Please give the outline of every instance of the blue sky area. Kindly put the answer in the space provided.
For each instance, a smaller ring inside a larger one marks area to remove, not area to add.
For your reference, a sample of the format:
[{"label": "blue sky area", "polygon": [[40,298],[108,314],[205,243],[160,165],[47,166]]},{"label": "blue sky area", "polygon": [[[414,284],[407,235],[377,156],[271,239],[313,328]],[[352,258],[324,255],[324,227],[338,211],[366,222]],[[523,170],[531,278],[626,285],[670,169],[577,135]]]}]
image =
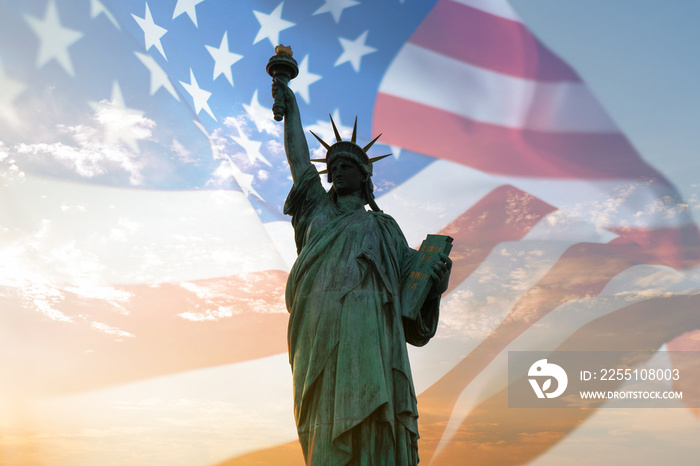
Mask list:
[{"label": "blue sky area", "polygon": [[674,182],[691,207],[696,221],[700,220],[700,141],[698,137],[700,121],[700,36],[700,2],[693,0],[675,0],[663,2],[656,0],[583,1],[579,0],[511,0],[512,5],[536,35],[580,74],[642,156]]}]

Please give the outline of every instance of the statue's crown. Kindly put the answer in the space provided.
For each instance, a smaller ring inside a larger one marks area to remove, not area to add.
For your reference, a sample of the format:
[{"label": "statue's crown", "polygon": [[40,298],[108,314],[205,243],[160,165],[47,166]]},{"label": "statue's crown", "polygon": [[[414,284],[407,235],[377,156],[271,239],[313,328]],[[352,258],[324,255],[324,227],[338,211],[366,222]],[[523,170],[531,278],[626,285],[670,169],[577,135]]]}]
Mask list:
[{"label": "statue's crown", "polygon": [[352,135],[350,140],[343,141],[335,124],[330,114],[330,119],[336,139],[335,143],[330,145],[324,141],[312,131],[309,132],[325,147],[327,151],[325,159],[311,159],[315,162],[325,163],[327,168],[318,173],[328,173],[328,182],[332,182],[332,174],[327,171],[334,159],[340,155],[350,158],[365,168],[370,176],[372,175],[372,168],[374,162],[389,156],[390,154],[370,158],[366,153],[378,139],[381,135],[377,136],[365,146],[361,147],[356,143],[357,129],[357,118],[355,118]]}]

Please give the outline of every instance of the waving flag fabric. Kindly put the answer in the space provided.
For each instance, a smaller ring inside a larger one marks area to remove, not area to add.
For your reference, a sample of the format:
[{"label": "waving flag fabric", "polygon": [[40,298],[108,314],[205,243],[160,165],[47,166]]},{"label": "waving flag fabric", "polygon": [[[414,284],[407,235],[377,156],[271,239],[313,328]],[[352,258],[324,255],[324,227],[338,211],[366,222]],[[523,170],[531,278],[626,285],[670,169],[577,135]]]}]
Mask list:
[{"label": "waving flag fabric", "polygon": [[[567,459],[576,446],[605,442],[607,415],[589,410],[520,411],[507,409],[507,354],[508,350],[697,349],[699,232],[674,185],[640,157],[575,71],[535,38],[508,3],[501,0],[378,1],[306,0],[31,0],[0,5],[0,370],[0,464],[293,464],[302,462],[292,417],[291,376],[286,356],[285,281],[296,254],[289,220],[280,212],[292,182],[282,146],[282,124],[273,121],[266,63],[278,43],[291,44],[301,72],[292,82],[306,128],[331,141],[329,112],[344,133],[357,115],[360,143],[384,133],[372,151],[395,154],[375,166],[374,186],[379,207],[396,218],[414,248],[430,232],[454,236],[454,268],[436,339],[411,354],[419,402],[422,464],[438,464],[549,464]],[[617,414],[634,421],[642,433],[620,448],[629,454],[641,437],[659,442],[698,432],[697,420],[685,409]],[[323,149],[311,143],[317,159]],[[661,421],[674,426],[658,431]]]}]

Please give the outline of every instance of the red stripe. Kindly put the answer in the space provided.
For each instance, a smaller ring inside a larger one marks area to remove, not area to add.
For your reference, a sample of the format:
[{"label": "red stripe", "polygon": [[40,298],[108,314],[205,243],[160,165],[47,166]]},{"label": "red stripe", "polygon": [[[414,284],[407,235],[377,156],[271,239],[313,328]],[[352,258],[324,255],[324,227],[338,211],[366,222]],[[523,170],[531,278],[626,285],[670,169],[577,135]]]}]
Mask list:
[{"label": "red stripe", "polygon": [[467,63],[507,75],[542,81],[581,81],[573,69],[550,51],[533,36],[523,24],[487,13],[462,4],[443,0],[438,3],[413,34],[408,41],[414,44]]},{"label": "red stripe", "polygon": [[382,131],[384,144],[396,145],[415,152],[460,163],[488,173],[508,176],[529,177],[543,177],[559,179],[637,179],[641,177],[654,178],[666,184],[662,176],[642,160],[625,137],[618,133],[554,133],[510,128],[474,121],[436,108],[380,93],[375,104],[373,127]]},{"label": "red stripe", "polygon": [[444,228],[440,233],[453,237],[454,241],[450,256],[453,262],[450,280],[450,290],[462,283],[486,258],[496,245],[506,241],[516,241],[521,239],[545,216],[556,209],[552,206],[514,187],[505,185],[499,187],[492,191]]},{"label": "red stripe", "polygon": [[[9,357],[6,362],[0,353],[0,365],[9,368],[14,378],[5,382],[19,389],[41,390],[43,394],[86,390],[158,376],[248,360],[286,352],[286,330],[288,318],[284,302],[284,290],[287,273],[278,270],[237,276],[189,282],[213,291],[213,296],[202,298],[178,284],[134,285],[118,287],[133,295],[125,306],[127,313],[120,312],[108,300],[83,298],[65,291],[54,305],[60,311],[72,318],[74,322],[55,322],[28,308],[20,296],[0,296],[0,308],[22,338],[2,338]],[[190,321],[178,315],[187,312],[202,313],[221,308],[230,309],[232,315],[206,321]],[[92,322],[99,322],[129,333],[134,337],[112,335],[92,328]]]},{"label": "red stripe", "polygon": [[611,228],[610,230],[622,236],[627,240],[632,241],[643,246],[649,252],[671,267],[682,269],[700,265],[700,231],[696,224],[687,224],[678,228],[669,228],[643,229],[630,227],[620,228]]}]

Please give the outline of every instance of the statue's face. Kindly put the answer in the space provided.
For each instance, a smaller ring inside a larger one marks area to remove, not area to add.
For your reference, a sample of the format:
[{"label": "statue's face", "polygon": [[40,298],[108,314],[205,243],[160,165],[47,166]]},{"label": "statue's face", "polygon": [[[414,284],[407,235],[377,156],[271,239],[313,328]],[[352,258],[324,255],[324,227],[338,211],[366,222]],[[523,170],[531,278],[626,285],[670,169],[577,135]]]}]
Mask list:
[{"label": "statue's face", "polygon": [[338,195],[343,195],[350,194],[354,192],[359,192],[362,188],[364,181],[364,176],[361,170],[354,162],[342,157],[338,157],[332,164],[330,169],[332,173],[333,187]]}]

